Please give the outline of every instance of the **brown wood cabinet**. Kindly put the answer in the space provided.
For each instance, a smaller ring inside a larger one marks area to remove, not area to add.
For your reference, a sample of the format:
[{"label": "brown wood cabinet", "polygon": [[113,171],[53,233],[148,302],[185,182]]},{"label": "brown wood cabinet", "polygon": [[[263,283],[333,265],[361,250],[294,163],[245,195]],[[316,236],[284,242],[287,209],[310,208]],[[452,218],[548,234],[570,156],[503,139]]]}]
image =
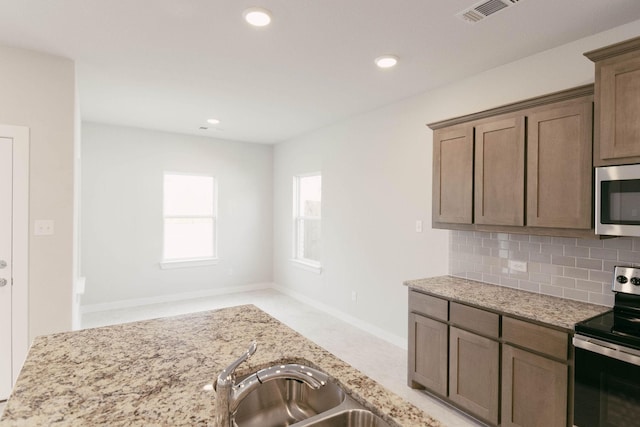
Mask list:
[{"label": "brown wood cabinet", "polygon": [[433,219],[439,222],[467,224],[471,224],[473,219],[473,126],[458,126],[456,127],[439,130],[434,133],[433,162]]},{"label": "brown wood cabinet", "polygon": [[524,226],[524,199],[525,120],[523,116],[508,118],[500,117],[475,125],[475,198],[474,203],[475,223],[480,224]]},{"label": "brown wood cabinet", "polygon": [[[593,86],[589,85],[466,116],[428,125],[434,130],[433,227],[438,228],[577,237],[593,237],[593,197],[592,193],[593,135]],[[468,158],[471,148],[474,153],[473,159]],[[468,192],[471,185],[473,197]],[[473,180],[469,178],[473,170]]]},{"label": "brown wood cabinet", "polygon": [[570,372],[573,361],[571,333],[488,310],[411,290],[409,294],[409,354],[408,384],[413,388],[422,388],[478,419],[493,426],[526,427],[564,427],[572,425]]},{"label": "brown wood cabinet", "polygon": [[527,225],[537,227],[574,228],[592,229],[592,120],[593,96],[586,96],[572,101],[554,104],[541,110],[534,110],[528,113],[527,164]]},{"label": "brown wood cabinet", "polygon": [[599,166],[640,163],[640,37],[617,44],[585,53],[588,58],[595,62],[595,112],[594,141],[594,165]]},{"label": "brown wood cabinet", "polygon": [[502,426],[515,427],[565,427],[572,418],[569,412],[569,389],[570,337],[567,333],[503,315],[502,342],[502,403]]},{"label": "brown wood cabinet", "polygon": [[438,394],[446,397],[448,383],[447,372],[448,350],[448,328],[447,324],[411,312],[410,317],[409,337],[411,344],[411,352],[408,358],[409,368],[409,378],[410,386],[421,385]]},{"label": "brown wood cabinet", "polygon": [[507,427],[567,427],[567,415],[568,365],[506,344],[502,348],[502,410],[501,425]]},{"label": "brown wood cabinet", "polygon": [[472,414],[493,424],[498,424],[499,392],[499,342],[455,327],[450,327],[449,374],[449,385],[450,389],[449,398],[459,406],[467,410]]}]

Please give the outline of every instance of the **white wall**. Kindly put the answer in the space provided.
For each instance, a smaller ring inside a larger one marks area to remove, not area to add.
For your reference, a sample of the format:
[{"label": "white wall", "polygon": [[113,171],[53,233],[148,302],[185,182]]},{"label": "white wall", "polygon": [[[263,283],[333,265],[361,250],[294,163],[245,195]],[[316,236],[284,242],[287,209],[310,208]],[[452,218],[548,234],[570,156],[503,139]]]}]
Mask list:
[{"label": "white wall", "polygon": [[75,76],[74,63],[68,59],[0,45],[0,123],[30,127],[30,164],[29,205],[31,230],[34,219],[50,219],[55,221],[55,234],[51,236],[29,236],[29,328],[30,340],[38,335],[70,330],[72,325],[73,237],[74,124],[75,104]]},{"label": "white wall", "polygon": [[[349,119],[276,146],[274,157],[274,281],[287,290],[316,300],[340,312],[371,324],[393,336],[406,337],[406,290],[401,286],[402,280],[448,273],[448,231],[431,230],[432,134],[425,124],[593,82],[595,65],[583,56],[584,52],[640,35],[640,20],[630,24],[547,51],[488,71],[464,80]],[[323,176],[323,218],[324,272],[319,276],[297,268],[288,261],[291,254],[291,178],[294,174],[321,169]],[[424,233],[414,233],[414,221],[421,218],[425,224]],[[357,303],[350,302],[353,289],[360,295]]]},{"label": "white wall", "polygon": [[[411,103],[402,103],[359,116],[276,146],[274,164],[274,279],[277,284],[376,328],[378,333],[397,342],[406,341],[407,291],[402,285],[403,280],[447,273],[448,235],[446,231],[431,230],[431,150],[426,131],[424,111]],[[322,172],[322,220],[323,272],[319,275],[298,268],[290,262],[292,241],[292,175],[318,170]],[[420,234],[415,231],[415,220],[422,220],[426,230]],[[353,290],[358,294],[357,303],[350,300]]]},{"label": "white wall", "polygon": [[[87,280],[82,305],[104,304],[127,300],[199,292],[272,281],[272,146],[227,141],[91,123],[82,123],[82,194],[81,257],[82,271]],[[162,255],[162,183],[164,171],[214,174],[218,182],[218,246],[219,264],[214,266],[161,270],[158,265]]]}]

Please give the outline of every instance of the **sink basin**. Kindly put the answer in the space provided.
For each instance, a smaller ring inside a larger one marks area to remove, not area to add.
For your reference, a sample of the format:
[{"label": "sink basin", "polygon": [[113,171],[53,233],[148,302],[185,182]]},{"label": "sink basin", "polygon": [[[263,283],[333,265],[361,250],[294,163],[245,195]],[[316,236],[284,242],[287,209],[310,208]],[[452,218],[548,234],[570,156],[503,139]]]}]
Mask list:
[{"label": "sink basin", "polygon": [[[322,413],[338,406],[345,400],[345,393],[337,384],[330,382],[316,391],[299,381],[287,379],[278,379],[266,382],[247,396],[239,405],[235,417],[235,421],[238,427],[279,427],[288,426]],[[343,424],[351,426],[356,424]]]},{"label": "sink basin", "polygon": [[367,410],[361,409],[352,409],[330,414],[315,421],[306,424],[307,427],[390,427],[390,425],[381,418]]}]

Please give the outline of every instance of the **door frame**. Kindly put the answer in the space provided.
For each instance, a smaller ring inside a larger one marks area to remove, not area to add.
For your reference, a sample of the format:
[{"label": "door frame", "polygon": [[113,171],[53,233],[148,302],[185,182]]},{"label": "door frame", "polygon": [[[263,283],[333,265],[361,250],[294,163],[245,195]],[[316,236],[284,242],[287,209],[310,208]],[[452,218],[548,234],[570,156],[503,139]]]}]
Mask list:
[{"label": "door frame", "polygon": [[29,345],[29,332],[28,328],[29,310],[28,298],[29,252],[29,127],[6,125],[0,124],[0,137],[5,137],[13,140],[13,190],[12,213],[12,262],[13,266],[12,291],[12,383],[14,385],[27,354]]}]

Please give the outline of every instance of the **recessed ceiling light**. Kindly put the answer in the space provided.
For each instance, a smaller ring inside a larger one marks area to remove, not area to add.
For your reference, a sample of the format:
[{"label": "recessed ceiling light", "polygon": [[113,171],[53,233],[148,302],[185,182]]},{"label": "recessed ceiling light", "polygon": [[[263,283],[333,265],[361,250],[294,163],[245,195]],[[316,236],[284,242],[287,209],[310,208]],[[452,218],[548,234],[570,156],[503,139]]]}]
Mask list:
[{"label": "recessed ceiling light", "polygon": [[251,7],[243,11],[243,16],[246,22],[253,26],[262,27],[268,25],[271,21],[271,13],[266,9],[258,7]]},{"label": "recessed ceiling light", "polygon": [[389,68],[394,67],[397,63],[399,58],[395,55],[383,55],[375,59],[375,61],[376,65],[380,68]]},{"label": "recessed ceiling light", "polygon": [[211,124],[216,125],[220,123],[220,120],[212,118],[210,119],[208,119],[207,122]]}]

